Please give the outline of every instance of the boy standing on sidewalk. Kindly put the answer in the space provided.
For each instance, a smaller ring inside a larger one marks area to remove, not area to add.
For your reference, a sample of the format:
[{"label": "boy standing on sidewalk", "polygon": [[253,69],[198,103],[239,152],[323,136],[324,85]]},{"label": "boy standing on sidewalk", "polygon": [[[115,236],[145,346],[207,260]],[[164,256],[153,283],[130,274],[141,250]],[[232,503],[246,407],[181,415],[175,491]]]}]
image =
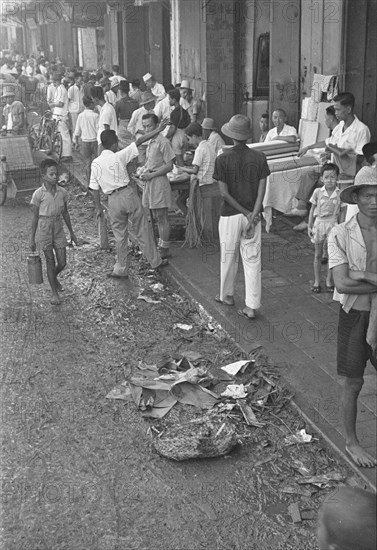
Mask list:
[{"label": "boy standing on sidewalk", "polygon": [[357,173],[354,184],[342,190],[340,200],[348,204],[357,204],[359,212],[347,221],[334,227],[329,235],[329,266],[332,271],[336,289],[340,294],[341,308],[339,314],[337,354],[337,374],[343,377],[343,417],[346,441],[345,451],[357,465],[363,467],[374,467],[377,460],[361,447],[356,434],[357,401],[364,382],[364,373],[368,358],[376,369],[377,363],[376,350],[377,344],[377,166],[363,168]]},{"label": "boy standing on sidewalk", "polygon": [[234,147],[221,154],[216,158],[213,178],[219,182],[220,193],[223,201],[219,223],[220,251],[220,294],[215,298],[218,302],[228,305],[234,305],[234,289],[240,252],[244,268],[246,296],[244,309],[238,310],[238,314],[249,319],[255,319],[255,312],[261,305],[261,231],[260,214],[266,187],[266,178],[270,174],[265,155],[247,147],[246,142],[251,136],[250,120],[245,115],[237,114],[231,118],[229,122],[222,126],[221,132],[233,140]]},{"label": "boy standing on sidewalk", "polygon": [[84,96],[83,103],[85,108],[83,112],[78,115],[76,126],[73,137],[73,143],[77,148],[78,138],[81,138],[81,154],[84,160],[84,169],[86,178],[87,186],[89,186],[90,176],[90,169],[92,161],[97,157],[97,141],[98,123],[99,117],[98,113],[94,112],[94,103]]}]

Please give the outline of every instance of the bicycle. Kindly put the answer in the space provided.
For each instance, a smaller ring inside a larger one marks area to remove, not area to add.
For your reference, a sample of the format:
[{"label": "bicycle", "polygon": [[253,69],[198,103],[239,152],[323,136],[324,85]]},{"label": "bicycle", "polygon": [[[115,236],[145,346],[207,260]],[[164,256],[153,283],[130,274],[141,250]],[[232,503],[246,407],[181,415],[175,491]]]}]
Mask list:
[{"label": "bicycle", "polygon": [[[30,125],[29,132],[29,137],[31,144],[33,150],[46,152],[48,154],[53,153],[59,163],[62,155],[63,144],[62,137],[58,129],[58,124],[61,117],[59,117],[57,121],[53,116],[53,112],[48,109],[41,118],[39,124]],[[31,114],[39,116],[36,112]]]}]

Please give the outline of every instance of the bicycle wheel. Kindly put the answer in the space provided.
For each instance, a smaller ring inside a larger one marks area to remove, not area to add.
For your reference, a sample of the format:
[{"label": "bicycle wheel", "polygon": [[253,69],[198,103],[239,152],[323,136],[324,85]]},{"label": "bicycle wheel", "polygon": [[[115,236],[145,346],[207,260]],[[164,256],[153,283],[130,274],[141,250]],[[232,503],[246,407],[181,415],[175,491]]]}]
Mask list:
[{"label": "bicycle wheel", "polygon": [[53,144],[52,148],[53,152],[56,156],[58,162],[60,162],[62,154],[63,145],[62,138],[61,134],[59,132],[57,133],[56,133],[53,140]]},{"label": "bicycle wheel", "polygon": [[39,146],[39,150],[44,151],[48,154],[50,154],[52,150],[52,142],[51,137],[47,134],[43,134],[45,135],[41,136]]},{"label": "bicycle wheel", "polygon": [[1,206],[5,203],[7,196],[7,185],[6,183],[4,184],[0,184],[0,206]]}]

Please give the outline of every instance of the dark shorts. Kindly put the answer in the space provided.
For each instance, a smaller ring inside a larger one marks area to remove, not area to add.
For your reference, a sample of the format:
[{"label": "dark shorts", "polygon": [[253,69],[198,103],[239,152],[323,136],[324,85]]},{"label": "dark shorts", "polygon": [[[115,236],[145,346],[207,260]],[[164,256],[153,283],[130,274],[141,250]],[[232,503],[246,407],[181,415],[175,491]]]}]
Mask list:
[{"label": "dark shorts", "polygon": [[351,309],[347,314],[341,307],[339,315],[338,333],[337,356],[337,371],[340,376],[345,376],[349,378],[363,378],[365,368],[368,360],[370,359],[375,368],[377,363],[373,356],[371,347],[367,344],[366,339],[370,313],[369,311],[360,311]]}]

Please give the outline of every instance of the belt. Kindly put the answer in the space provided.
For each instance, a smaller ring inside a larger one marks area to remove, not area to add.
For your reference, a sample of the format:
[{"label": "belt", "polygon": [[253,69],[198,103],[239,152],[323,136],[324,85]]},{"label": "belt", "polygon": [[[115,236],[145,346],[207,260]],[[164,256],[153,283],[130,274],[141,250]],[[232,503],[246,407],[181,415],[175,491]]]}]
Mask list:
[{"label": "belt", "polygon": [[39,218],[49,219],[53,219],[57,220],[62,218],[62,216],[60,215],[53,216],[39,215]]},{"label": "belt", "polygon": [[109,195],[111,195],[122,190],[126,189],[129,186],[127,185],[125,186],[124,186],[117,188],[109,193]]}]

